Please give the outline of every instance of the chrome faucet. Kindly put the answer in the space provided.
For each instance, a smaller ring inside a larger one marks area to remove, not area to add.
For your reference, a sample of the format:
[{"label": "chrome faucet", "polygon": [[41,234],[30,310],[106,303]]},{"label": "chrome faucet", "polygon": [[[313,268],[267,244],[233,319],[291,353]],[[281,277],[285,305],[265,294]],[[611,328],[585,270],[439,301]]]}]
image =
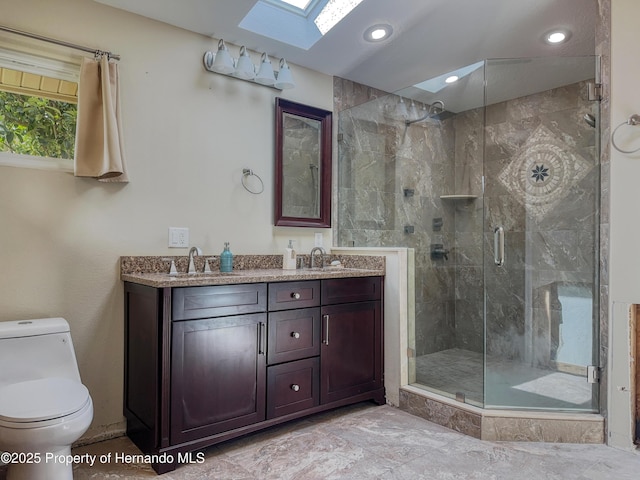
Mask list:
[{"label": "chrome faucet", "polygon": [[326,251],[321,247],[315,247],[311,250],[310,257],[310,268],[314,268],[315,264],[315,254],[316,252],[320,252],[321,256],[321,268],[325,268],[325,257]]},{"label": "chrome faucet", "polygon": [[202,255],[202,250],[198,247],[193,246],[189,251],[189,259],[188,274],[196,274],[197,272],[196,267],[195,269],[194,257],[197,255]]}]

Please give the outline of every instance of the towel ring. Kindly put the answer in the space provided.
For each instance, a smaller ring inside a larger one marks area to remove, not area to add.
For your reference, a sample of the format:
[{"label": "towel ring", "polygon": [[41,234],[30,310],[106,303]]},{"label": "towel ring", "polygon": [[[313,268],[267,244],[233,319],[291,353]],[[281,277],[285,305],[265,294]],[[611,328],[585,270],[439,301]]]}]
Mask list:
[{"label": "towel ring", "polygon": [[[243,176],[241,181],[243,186],[249,193],[257,195],[262,193],[264,190],[264,184],[261,178],[250,169],[243,169]],[[250,176],[255,176],[259,181],[261,186],[259,191],[254,191],[249,188],[246,183],[246,179]]]},{"label": "towel ring", "polygon": [[640,114],[632,114],[627,121],[623,122],[616,127],[613,131],[611,137],[611,142],[614,148],[620,152],[626,154],[632,154],[640,151],[640,147],[633,150],[624,150],[619,147],[615,142],[615,135],[619,128],[625,125],[635,126],[640,124]]}]

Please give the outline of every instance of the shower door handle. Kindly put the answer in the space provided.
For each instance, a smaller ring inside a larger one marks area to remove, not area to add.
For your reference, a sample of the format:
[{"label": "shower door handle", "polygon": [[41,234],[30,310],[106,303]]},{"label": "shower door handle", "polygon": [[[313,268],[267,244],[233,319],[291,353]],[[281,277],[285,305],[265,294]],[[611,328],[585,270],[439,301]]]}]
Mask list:
[{"label": "shower door handle", "polygon": [[495,265],[499,266],[503,266],[505,258],[504,235],[504,231],[503,227],[496,227],[494,231],[494,261]]}]

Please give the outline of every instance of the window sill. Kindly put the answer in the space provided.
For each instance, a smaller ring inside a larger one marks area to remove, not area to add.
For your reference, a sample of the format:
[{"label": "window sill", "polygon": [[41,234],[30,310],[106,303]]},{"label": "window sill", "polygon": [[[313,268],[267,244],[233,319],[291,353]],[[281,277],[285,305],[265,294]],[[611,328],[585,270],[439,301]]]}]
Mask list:
[{"label": "window sill", "polygon": [[57,171],[73,173],[74,169],[74,161],[69,159],[64,159],[45,157],[40,157],[28,155],[16,154],[5,152],[0,152],[0,166],[9,166],[13,167],[37,169],[44,170]]}]

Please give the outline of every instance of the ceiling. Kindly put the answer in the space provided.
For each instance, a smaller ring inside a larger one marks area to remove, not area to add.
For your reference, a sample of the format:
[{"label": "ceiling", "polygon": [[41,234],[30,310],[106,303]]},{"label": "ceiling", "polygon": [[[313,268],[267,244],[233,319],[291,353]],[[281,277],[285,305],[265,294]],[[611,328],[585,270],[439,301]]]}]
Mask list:
[{"label": "ceiling", "polygon": [[[312,47],[304,50],[252,33],[237,26],[257,0],[95,0],[102,3],[218,39],[277,57],[285,57],[288,61],[323,73],[348,79],[389,92],[393,92],[485,59],[593,55],[595,50],[596,0],[365,0]],[[393,35],[385,41],[372,44],[364,40],[363,33],[370,25],[388,22],[393,28]],[[562,28],[571,31],[569,42],[551,47],[542,41],[543,33],[555,28]],[[524,75],[523,81],[531,81],[530,75]]]}]

